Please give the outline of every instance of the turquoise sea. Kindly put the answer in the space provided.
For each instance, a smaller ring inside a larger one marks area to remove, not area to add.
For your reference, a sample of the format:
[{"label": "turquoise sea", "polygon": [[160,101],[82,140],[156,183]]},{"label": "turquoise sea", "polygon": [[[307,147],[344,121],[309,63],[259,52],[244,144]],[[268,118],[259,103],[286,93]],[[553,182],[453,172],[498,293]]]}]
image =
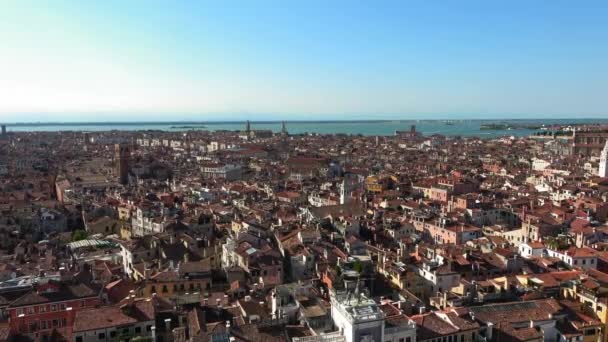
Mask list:
[{"label": "turquoise sea", "polygon": [[[608,125],[608,119],[532,119],[528,120],[389,120],[367,121],[286,121],[286,127],[289,133],[294,134],[310,133],[327,134],[359,134],[369,136],[383,136],[394,135],[396,130],[409,130],[411,125],[416,125],[416,130],[425,135],[439,134],[449,136],[475,136],[486,137],[509,136],[526,136],[537,131],[529,129],[519,128],[507,130],[480,130],[480,125],[495,124],[504,124],[520,126],[531,125],[601,124]],[[7,131],[15,132],[54,131],[106,131],[113,130],[134,131],[153,130],[172,131],[205,130],[211,131],[224,130],[243,130],[246,122],[190,122],[179,121],[177,122],[105,122],[73,123],[19,123],[7,124]],[[251,129],[268,129],[278,133],[281,129],[281,121],[251,122]]]}]

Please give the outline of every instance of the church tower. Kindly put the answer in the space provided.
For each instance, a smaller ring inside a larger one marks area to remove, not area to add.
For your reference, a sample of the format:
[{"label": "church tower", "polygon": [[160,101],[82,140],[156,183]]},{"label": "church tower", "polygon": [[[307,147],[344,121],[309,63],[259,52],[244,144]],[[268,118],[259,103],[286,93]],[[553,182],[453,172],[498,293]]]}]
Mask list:
[{"label": "church tower", "polygon": [[339,187],[340,187],[340,204],[343,205],[352,202],[353,188],[352,178],[351,174],[345,172],[342,182]]},{"label": "church tower", "polygon": [[128,184],[129,158],[130,160],[130,148],[123,144],[115,144],[115,160],[116,174],[119,183],[124,185]]},{"label": "church tower", "polygon": [[340,204],[342,205],[346,204],[349,199],[349,194],[348,183],[346,180],[346,178],[344,178],[340,187]]},{"label": "church tower", "polygon": [[607,140],[603,149],[601,152],[600,157],[599,169],[598,176],[603,178],[608,177],[608,140]]}]

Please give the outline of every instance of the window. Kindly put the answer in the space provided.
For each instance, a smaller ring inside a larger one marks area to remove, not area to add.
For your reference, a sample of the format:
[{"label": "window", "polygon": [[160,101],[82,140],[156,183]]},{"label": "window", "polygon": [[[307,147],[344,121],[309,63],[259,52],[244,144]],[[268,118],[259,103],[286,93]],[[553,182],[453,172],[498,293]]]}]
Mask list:
[{"label": "window", "polygon": [[83,342],[83,340],[82,336],[77,336],[75,340],[75,342]]},{"label": "window", "polygon": [[39,312],[42,313],[46,312],[47,310],[47,306],[45,305],[43,305],[39,307]]},{"label": "window", "polygon": [[57,328],[59,325],[59,321],[57,319],[53,319],[55,320],[52,320],[52,324],[53,328]]},{"label": "window", "polygon": [[80,307],[85,307],[86,305],[86,304],[85,300],[81,300],[80,303]]},{"label": "window", "polygon": [[117,337],[116,336],[116,331],[111,331],[110,333],[110,337],[113,338]]},{"label": "window", "polygon": [[26,314],[30,315],[33,314],[34,314],[34,307],[27,307],[26,310]]},{"label": "window", "polygon": [[406,337],[406,342],[411,342],[411,337]]},{"label": "window", "polygon": [[98,339],[101,340],[105,339],[105,333],[99,333],[98,335]]},{"label": "window", "polygon": [[168,289],[166,285],[163,285],[162,291],[163,293],[167,293],[168,291]]},{"label": "window", "polygon": [[57,311],[57,306],[56,304],[52,304],[51,307],[51,311]]},{"label": "window", "polygon": [[586,263],[586,259],[583,259],[582,262],[583,265],[587,264]]},{"label": "window", "polygon": [[60,309],[63,310],[67,309],[66,308],[66,307],[65,303],[61,303],[60,305]]},{"label": "window", "polygon": [[141,327],[135,327],[134,332],[135,330],[136,335],[137,334],[141,333]]},{"label": "window", "polygon": [[152,329],[152,325],[147,325],[146,327],[146,331],[151,331]]},{"label": "window", "polygon": [[45,320],[41,321],[41,328],[42,330],[46,330],[47,328],[47,322],[48,321]]},{"label": "window", "polygon": [[590,264],[594,264],[594,261],[596,260],[592,259],[590,260]]}]

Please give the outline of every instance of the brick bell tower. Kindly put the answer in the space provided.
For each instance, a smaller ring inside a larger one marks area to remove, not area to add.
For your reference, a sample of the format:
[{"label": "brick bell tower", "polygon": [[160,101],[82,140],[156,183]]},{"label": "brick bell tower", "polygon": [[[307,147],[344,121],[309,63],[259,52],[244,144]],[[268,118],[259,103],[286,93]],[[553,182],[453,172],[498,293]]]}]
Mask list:
[{"label": "brick bell tower", "polygon": [[115,174],[119,183],[124,185],[128,184],[128,180],[129,162],[131,153],[130,149],[127,145],[121,144],[115,144]]}]

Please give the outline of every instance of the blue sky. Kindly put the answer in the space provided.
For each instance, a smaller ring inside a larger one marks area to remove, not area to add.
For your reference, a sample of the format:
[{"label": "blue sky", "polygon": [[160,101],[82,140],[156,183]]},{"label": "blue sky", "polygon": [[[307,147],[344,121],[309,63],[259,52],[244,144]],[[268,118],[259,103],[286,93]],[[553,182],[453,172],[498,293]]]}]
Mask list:
[{"label": "blue sky", "polygon": [[456,118],[608,117],[608,1],[597,1],[267,1],[10,1],[0,2],[0,121],[184,120],[365,119]]}]

